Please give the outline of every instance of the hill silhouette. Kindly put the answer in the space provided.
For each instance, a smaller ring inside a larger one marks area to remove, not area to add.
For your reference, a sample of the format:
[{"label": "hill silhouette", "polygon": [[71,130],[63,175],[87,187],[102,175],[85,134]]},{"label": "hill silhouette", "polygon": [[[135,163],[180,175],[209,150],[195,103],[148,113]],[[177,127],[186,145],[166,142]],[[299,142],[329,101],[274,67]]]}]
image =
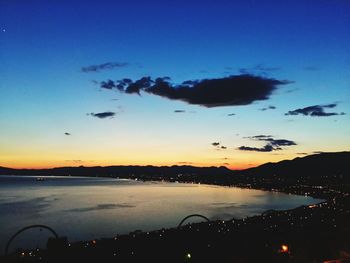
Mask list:
[{"label": "hill silhouette", "polygon": [[319,180],[325,180],[330,181],[339,179],[349,181],[350,167],[350,152],[335,152],[333,153],[322,153],[306,156],[301,158],[299,157],[292,160],[285,160],[275,163],[267,163],[254,168],[247,169],[242,171],[243,174],[249,177],[265,177],[267,178],[272,177],[292,180],[307,179],[312,181]]},{"label": "hill silhouette", "polygon": [[231,170],[223,166],[217,167],[198,167],[186,165],[180,166],[176,165],[172,166],[104,166],[86,167],[82,166],[76,167],[62,167],[47,169],[15,169],[4,167],[0,167],[0,174],[5,175],[31,175],[42,176],[46,175],[65,176],[69,175],[74,176],[91,176],[112,177],[148,179],[156,180],[163,179],[168,180],[191,181],[200,181],[210,183],[228,184],[242,181],[247,182],[258,179],[268,179],[272,181],[281,180],[291,182],[311,182],[315,183],[320,182],[350,182],[350,152],[334,152],[332,153],[322,153],[296,158],[292,160],[285,160],[275,163],[266,163],[257,167],[251,168],[244,170]]}]

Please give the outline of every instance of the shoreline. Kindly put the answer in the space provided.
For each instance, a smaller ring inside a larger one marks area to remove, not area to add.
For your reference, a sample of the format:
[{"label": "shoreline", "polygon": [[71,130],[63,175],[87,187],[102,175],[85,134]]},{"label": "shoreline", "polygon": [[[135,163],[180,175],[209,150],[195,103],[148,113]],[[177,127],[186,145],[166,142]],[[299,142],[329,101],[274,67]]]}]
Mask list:
[{"label": "shoreline", "polygon": [[[266,211],[259,215],[238,219],[234,219],[225,221],[219,220],[207,222],[188,224],[179,228],[172,228],[156,230],[147,232],[137,231],[115,237],[69,243],[64,239],[61,244],[51,245],[49,241],[47,250],[19,250],[7,256],[1,256],[5,262],[25,262],[30,259],[29,263],[44,258],[49,259],[59,251],[69,257],[86,257],[91,254],[106,261],[118,258],[130,262],[140,262],[141,258],[149,257],[146,247],[153,247],[152,242],[158,244],[160,239],[164,242],[176,243],[176,240],[185,240],[194,238],[197,243],[206,239],[212,243],[220,244],[216,249],[222,253],[222,249],[226,246],[221,239],[233,232],[243,240],[251,240],[251,235],[260,232],[267,237],[255,244],[262,247],[263,253],[268,253],[271,260],[280,262],[281,258],[286,258],[287,262],[291,259],[292,253],[277,252],[284,243],[289,245],[304,241],[292,235],[294,231],[299,232],[302,237],[304,232],[311,232],[310,236],[316,237],[318,232],[331,235],[344,233],[350,237],[350,194],[327,187],[312,186],[298,187],[297,191],[291,186],[278,189],[274,187],[265,187],[249,184],[220,184],[183,180],[158,180],[141,178],[124,177],[119,179],[125,179],[160,182],[158,181],[198,184],[203,184],[253,189],[274,192],[281,192],[287,194],[294,194],[325,199],[322,202],[307,206],[302,206],[287,210],[272,210]],[[196,232],[206,233],[204,237],[196,237]],[[118,248],[121,253],[112,253],[109,251]],[[182,249],[175,255],[182,255],[187,253]],[[294,250],[293,255],[298,254],[304,249]],[[278,242],[284,234],[287,238]],[[108,257],[102,256],[109,250]],[[185,262],[178,258],[175,262]],[[136,252],[140,254],[140,258],[136,257]],[[201,262],[206,262],[205,258],[201,258]],[[244,247],[240,247],[240,251],[244,251]],[[318,222],[324,218],[325,222]],[[313,242],[320,242],[312,238]],[[228,262],[223,258],[221,262]],[[346,242],[350,242],[345,236]],[[114,178],[108,176],[104,178]],[[268,247],[263,248],[268,243]],[[329,257],[333,253],[329,252]],[[52,257],[49,262],[53,261]]]}]

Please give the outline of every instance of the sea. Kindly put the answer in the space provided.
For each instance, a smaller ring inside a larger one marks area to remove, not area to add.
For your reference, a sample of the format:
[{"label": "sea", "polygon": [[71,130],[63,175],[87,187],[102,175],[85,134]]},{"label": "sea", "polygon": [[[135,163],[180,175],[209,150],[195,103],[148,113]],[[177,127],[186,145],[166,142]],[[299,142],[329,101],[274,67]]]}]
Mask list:
[{"label": "sea", "polygon": [[[164,228],[177,227],[183,218],[192,214],[200,214],[212,220],[228,220],[256,215],[268,210],[284,210],[306,205],[322,202],[323,200],[305,196],[300,196],[276,192],[271,192],[233,187],[198,184],[161,182],[143,182],[135,180],[97,177],[59,176],[0,176],[0,254],[2,254],[9,239],[19,230],[27,226],[40,224],[50,227],[60,236],[68,237],[69,242],[107,237],[107,238],[136,231],[150,231]],[[45,248],[47,240],[53,234],[44,228],[32,228],[23,232],[12,241],[9,248],[10,252],[18,248],[33,248],[38,247]],[[188,223],[203,221],[200,217],[187,220]]]}]

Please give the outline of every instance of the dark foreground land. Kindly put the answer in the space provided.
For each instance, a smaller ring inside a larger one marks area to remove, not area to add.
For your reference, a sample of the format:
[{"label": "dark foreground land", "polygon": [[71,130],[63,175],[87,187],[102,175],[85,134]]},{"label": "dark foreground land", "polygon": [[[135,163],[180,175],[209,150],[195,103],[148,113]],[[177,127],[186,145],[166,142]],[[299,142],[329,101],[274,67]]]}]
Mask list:
[{"label": "dark foreground land", "polygon": [[326,202],[284,211],[267,211],[261,215],[238,220],[206,222],[186,225],[178,228],[166,229],[149,232],[136,232],[107,239],[93,240],[69,244],[65,239],[50,239],[46,250],[19,250],[9,255],[0,257],[0,262],[350,262],[350,212],[349,169],[350,153],[336,153],[331,154],[312,156],[275,164],[268,164],[241,172],[241,175],[224,174],[211,178],[201,174],[176,174],[169,178],[165,178],[158,175],[142,175],[129,174],[124,177],[148,180],[175,180],[187,182],[202,182],[253,188],[307,195],[324,198]]}]

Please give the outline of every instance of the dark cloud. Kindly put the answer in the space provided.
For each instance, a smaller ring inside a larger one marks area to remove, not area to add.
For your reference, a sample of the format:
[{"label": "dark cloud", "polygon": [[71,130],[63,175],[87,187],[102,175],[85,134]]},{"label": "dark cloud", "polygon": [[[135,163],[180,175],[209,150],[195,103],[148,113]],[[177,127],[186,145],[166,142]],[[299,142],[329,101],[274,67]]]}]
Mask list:
[{"label": "dark cloud", "polygon": [[265,152],[270,152],[275,150],[279,150],[280,149],[276,149],[272,146],[268,144],[266,145],[265,146],[260,148],[254,147],[242,146],[238,147],[238,150],[246,151],[250,151]]},{"label": "dark cloud", "polygon": [[71,134],[67,132],[63,133],[68,136],[72,135]]},{"label": "dark cloud", "polygon": [[261,147],[256,147],[242,146],[238,147],[238,150],[247,151],[268,152],[270,152],[278,150],[282,150],[284,149],[280,147],[283,147],[297,145],[296,142],[290,140],[282,139],[274,139],[273,136],[269,135],[255,135],[257,136],[246,137],[244,137],[254,141],[262,141],[266,142],[265,146]]},{"label": "dark cloud", "polygon": [[274,140],[270,140],[269,143],[274,146],[290,146],[297,145],[294,141],[283,139],[272,139]]},{"label": "dark cloud", "polygon": [[247,74],[243,74],[214,79],[190,80],[185,81],[181,84],[177,85],[171,84],[169,77],[165,77],[153,79],[150,77],[144,77],[135,81],[128,79],[124,79],[117,81],[113,81],[109,80],[105,82],[101,82],[101,88],[108,89],[116,89],[122,92],[130,94],[140,94],[141,91],[173,100],[180,100],[192,104],[208,107],[230,106],[247,105],[260,100],[267,100],[276,89],[278,85],[284,85],[290,83],[290,81],[280,80]]},{"label": "dark cloud", "polygon": [[174,113],[185,113],[187,111],[183,110],[174,110]]},{"label": "dark cloud", "polygon": [[235,116],[237,114],[233,113],[229,113],[231,114],[227,114],[227,116]]},{"label": "dark cloud", "polygon": [[213,142],[212,145],[213,146],[217,149],[215,150],[226,150],[227,148],[227,147],[220,144],[220,142]]},{"label": "dark cloud", "polygon": [[86,73],[91,72],[98,72],[104,70],[111,70],[117,68],[121,68],[129,65],[129,63],[121,62],[109,62],[105,63],[96,65],[91,65],[86,67],[82,67],[81,70],[81,71]]},{"label": "dark cloud", "polygon": [[274,137],[271,135],[258,135],[254,136],[244,137],[245,138],[253,140],[260,140],[264,141],[272,139]]},{"label": "dark cloud", "polygon": [[277,108],[275,106],[271,106],[270,104],[270,106],[263,108],[259,109],[262,111],[271,110],[273,110]]},{"label": "dark cloud", "polygon": [[308,155],[308,153],[304,152],[300,152],[296,154],[300,155]]},{"label": "dark cloud", "polygon": [[287,113],[284,114],[287,115],[300,115],[316,117],[325,117],[337,115],[345,115],[345,113],[343,112],[339,113],[333,112],[325,112],[325,109],[330,108],[335,108],[337,105],[337,103],[331,103],[333,104],[319,105],[315,105],[290,111]]},{"label": "dark cloud", "polygon": [[100,87],[104,89],[110,89],[110,90],[116,87],[115,83],[113,82],[115,81],[109,80],[107,81],[103,81],[100,83]]},{"label": "dark cloud", "polygon": [[106,111],[108,112],[94,113],[87,114],[101,119],[102,119],[115,116],[116,113],[114,112]]}]

